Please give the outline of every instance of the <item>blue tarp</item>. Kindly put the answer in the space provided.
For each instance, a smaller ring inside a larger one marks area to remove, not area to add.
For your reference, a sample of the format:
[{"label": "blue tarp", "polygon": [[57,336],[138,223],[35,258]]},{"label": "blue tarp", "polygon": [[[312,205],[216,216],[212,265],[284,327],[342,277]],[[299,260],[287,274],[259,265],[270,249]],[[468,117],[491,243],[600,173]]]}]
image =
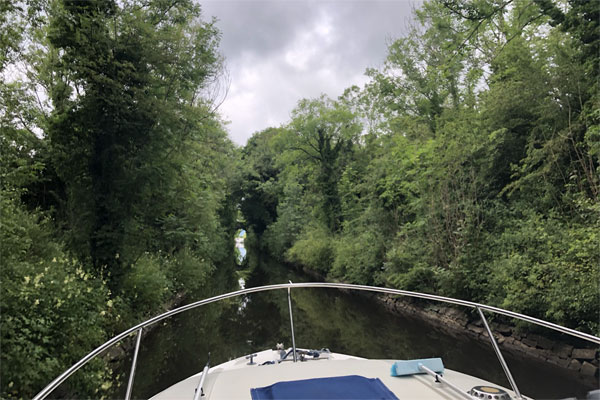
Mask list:
[{"label": "blue tarp", "polygon": [[378,378],[371,379],[356,375],[309,379],[303,380],[279,382],[269,386],[251,389],[251,396],[253,400],[278,400],[293,399],[297,400],[302,399],[338,399],[367,400],[380,399],[399,400]]}]

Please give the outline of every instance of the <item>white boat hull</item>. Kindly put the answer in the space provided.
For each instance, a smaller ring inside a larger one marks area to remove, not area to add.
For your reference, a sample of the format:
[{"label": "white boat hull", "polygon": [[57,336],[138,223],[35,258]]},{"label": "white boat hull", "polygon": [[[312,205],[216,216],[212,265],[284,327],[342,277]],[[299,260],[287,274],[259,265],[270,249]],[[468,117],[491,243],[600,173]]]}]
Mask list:
[{"label": "white boat hull", "polygon": [[[278,363],[280,352],[273,350],[266,350],[258,353],[254,359],[255,365],[248,365],[249,360],[244,356],[210,368],[204,383],[202,399],[215,400],[251,399],[250,389],[272,385],[277,382],[351,375],[357,375],[369,378],[379,378],[399,399],[464,399],[443,383],[436,382],[434,378],[426,374],[397,377],[391,376],[390,370],[396,360],[372,360],[336,353],[328,353],[327,358],[311,359],[294,363],[291,359]],[[200,381],[202,372],[176,384],[154,396],[151,400],[193,399],[196,388]],[[472,376],[445,369],[443,377],[466,393],[475,386],[491,386],[503,389],[514,398],[514,393],[508,389]],[[260,365],[273,360],[276,364]]]}]

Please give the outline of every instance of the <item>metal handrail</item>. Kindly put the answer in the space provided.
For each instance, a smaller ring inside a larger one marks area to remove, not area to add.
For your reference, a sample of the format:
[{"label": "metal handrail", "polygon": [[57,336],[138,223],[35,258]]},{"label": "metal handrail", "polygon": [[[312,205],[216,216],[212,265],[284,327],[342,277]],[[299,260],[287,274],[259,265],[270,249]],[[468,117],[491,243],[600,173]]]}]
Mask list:
[{"label": "metal handrail", "polygon": [[128,384],[126,392],[125,400],[130,400],[132,392],[136,369],[138,356],[141,340],[143,328],[140,328],[137,332],[137,336],[135,348],[132,363]]},{"label": "metal handrail", "polygon": [[481,308],[476,308],[488,334],[494,350],[503,369],[511,387],[515,393],[518,398],[522,398],[522,396],[511,373],[498,345],[496,341],[484,315]]},{"label": "metal handrail", "polygon": [[191,303],[171,310],[140,323],[112,338],[92,351],[56,378],[36,395],[33,400],[43,400],[58,386],[79,369],[92,359],[133,333],[172,316],[204,305],[243,295],[274,290],[300,288],[331,288],[375,292],[432,300],[471,308],[484,310],[521,320],[561,332],[593,343],[600,344],[600,337],[585,333],[529,316],[495,307],[468,301],[429,294],[388,288],[338,283],[308,282],[304,283],[293,283],[269,285],[243,289]]},{"label": "metal handrail", "polygon": [[[288,304],[290,320],[291,330],[292,345],[293,357],[293,363],[297,362],[297,353],[296,349],[295,336],[293,320],[292,306],[291,297],[291,288],[288,287],[287,292]],[[292,282],[290,279],[289,283],[292,284]]]}]

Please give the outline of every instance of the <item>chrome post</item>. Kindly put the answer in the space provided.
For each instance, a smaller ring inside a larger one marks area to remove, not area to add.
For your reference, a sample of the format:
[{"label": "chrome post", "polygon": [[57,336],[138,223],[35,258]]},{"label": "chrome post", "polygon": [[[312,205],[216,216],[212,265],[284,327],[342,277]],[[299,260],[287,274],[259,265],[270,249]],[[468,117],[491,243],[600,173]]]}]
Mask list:
[{"label": "chrome post", "polygon": [[523,398],[510,371],[508,366],[504,359],[502,354],[492,332],[482,311],[479,307],[476,307],[479,313],[487,332],[490,339],[493,347],[505,373],[513,390],[517,397],[521,399]]},{"label": "chrome post", "polygon": [[137,336],[133,359],[129,378],[125,400],[130,400],[132,392],[133,385],[136,369],[138,354],[141,341],[142,332],[143,328],[141,326],[137,332]]},{"label": "chrome post", "polygon": [[[287,288],[288,294],[288,302],[290,319],[291,329],[292,342],[293,356],[293,361],[297,363],[297,357],[295,339],[294,330],[293,317],[291,299],[291,288],[289,287]],[[292,282],[290,279],[289,283],[292,284]]]},{"label": "chrome post", "polygon": [[209,355],[209,359],[203,370],[201,377],[201,378],[194,394],[193,400],[198,400],[201,398],[200,397],[204,396],[203,389],[204,384],[206,377],[207,376],[210,364],[210,352]]}]

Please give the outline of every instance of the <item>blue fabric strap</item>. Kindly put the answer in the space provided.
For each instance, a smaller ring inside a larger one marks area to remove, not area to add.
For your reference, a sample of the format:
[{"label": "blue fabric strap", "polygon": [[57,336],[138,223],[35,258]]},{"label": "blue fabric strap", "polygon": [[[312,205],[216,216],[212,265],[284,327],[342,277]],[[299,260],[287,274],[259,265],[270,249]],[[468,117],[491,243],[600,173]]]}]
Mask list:
[{"label": "blue fabric strap", "polygon": [[314,400],[323,399],[342,400],[340,399],[355,400],[371,400],[375,399],[398,400],[396,396],[377,378],[372,379],[355,375],[346,376],[310,379],[303,380],[279,382],[269,386],[251,389],[251,396],[253,400],[269,400],[276,399],[280,400],[293,399],[309,399]]}]

